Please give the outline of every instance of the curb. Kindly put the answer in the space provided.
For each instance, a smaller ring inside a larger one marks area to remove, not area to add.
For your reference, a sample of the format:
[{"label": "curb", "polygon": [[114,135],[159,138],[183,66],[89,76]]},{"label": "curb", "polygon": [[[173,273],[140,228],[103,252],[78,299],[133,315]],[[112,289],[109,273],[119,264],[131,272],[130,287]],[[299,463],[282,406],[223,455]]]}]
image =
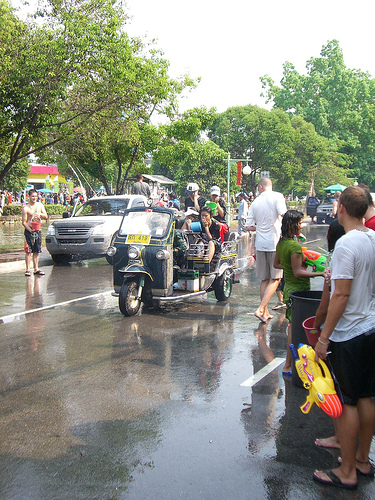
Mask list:
[{"label": "curb", "polygon": [[[25,271],[25,261],[23,257],[18,259],[0,263],[0,274],[4,274],[19,271]],[[44,267],[53,265],[53,260],[49,255],[45,255],[41,254],[39,260],[40,267]]]}]

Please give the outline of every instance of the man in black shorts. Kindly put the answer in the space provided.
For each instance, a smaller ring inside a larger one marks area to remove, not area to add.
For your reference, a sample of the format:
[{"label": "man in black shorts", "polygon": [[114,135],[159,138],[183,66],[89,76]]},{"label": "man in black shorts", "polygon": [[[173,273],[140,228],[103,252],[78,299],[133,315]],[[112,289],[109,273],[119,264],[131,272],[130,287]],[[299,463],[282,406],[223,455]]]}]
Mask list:
[{"label": "man in black shorts", "polygon": [[375,406],[372,399],[375,394],[375,232],[365,227],[362,220],[368,208],[368,201],[365,193],[360,187],[352,186],[345,189],[341,195],[338,204],[338,218],[346,233],[336,243],[331,262],[331,296],[327,314],[321,334],[315,347],[316,360],[327,358],[327,350],[331,351],[330,358],[343,398],[343,413],[338,419],[338,436],[341,448],[341,467],[325,471],[315,471],[313,479],[321,483],[347,489],[354,489],[357,485],[357,474],[374,477],[374,469],[369,460],[370,448],[375,426]]},{"label": "man in black shorts", "polygon": [[25,205],[22,211],[22,224],[25,228],[25,257],[26,269],[25,276],[31,276],[30,268],[31,260],[31,253],[33,258],[34,275],[41,276],[45,274],[38,268],[39,254],[42,250],[42,234],[40,229],[35,229],[35,223],[40,223],[42,219],[47,219],[48,217],[43,204],[37,201],[38,199],[38,194],[36,190],[33,189],[29,191],[29,199],[28,204]]}]

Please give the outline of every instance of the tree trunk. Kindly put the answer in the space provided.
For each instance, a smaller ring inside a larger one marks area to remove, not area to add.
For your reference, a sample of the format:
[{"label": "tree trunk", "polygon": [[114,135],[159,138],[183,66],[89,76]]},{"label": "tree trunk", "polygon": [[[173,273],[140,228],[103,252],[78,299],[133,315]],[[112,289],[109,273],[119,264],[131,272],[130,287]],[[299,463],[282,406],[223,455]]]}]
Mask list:
[{"label": "tree trunk", "polygon": [[99,167],[101,180],[104,187],[106,191],[107,195],[109,195],[111,194],[111,190],[106,179],[104,174],[104,170],[102,160],[99,160]]},{"label": "tree trunk", "polygon": [[124,193],[120,192],[120,187],[122,172],[122,163],[119,154],[117,149],[115,153],[118,167],[118,173],[116,183],[116,194],[122,194]]},{"label": "tree trunk", "polygon": [[125,185],[127,178],[128,175],[135,162],[139,149],[139,145],[137,145],[133,153],[133,155],[125,173],[122,184],[121,189],[121,194],[123,194],[125,187]]},{"label": "tree trunk", "polygon": [[308,196],[311,197],[315,196],[316,194],[314,186],[314,170],[311,170],[310,177],[310,185],[308,193]]}]

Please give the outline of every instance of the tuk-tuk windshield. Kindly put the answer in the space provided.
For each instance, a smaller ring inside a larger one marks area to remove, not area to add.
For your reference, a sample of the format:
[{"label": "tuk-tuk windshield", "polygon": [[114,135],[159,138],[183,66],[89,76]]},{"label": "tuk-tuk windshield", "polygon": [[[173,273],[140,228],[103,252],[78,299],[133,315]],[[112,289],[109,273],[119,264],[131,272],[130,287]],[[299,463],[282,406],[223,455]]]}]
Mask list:
[{"label": "tuk-tuk windshield", "polygon": [[162,238],[166,236],[170,221],[171,215],[167,213],[160,213],[149,210],[144,211],[128,212],[123,219],[118,233],[123,236],[124,235],[132,234],[137,235],[149,235],[152,237]]}]

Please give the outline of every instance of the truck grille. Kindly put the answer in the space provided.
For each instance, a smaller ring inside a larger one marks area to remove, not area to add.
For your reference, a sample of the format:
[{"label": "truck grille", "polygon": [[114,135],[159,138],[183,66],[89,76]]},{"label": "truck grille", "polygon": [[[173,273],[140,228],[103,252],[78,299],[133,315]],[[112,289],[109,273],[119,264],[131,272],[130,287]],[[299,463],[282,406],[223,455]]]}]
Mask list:
[{"label": "truck grille", "polygon": [[86,237],[88,238],[92,228],[80,227],[58,227],[57,225],[56,230],[56,236],[69,237],[69,236],[74,237],[82,237],[82,238]]},{"label": "truck grille", "polygon": [[73,245],[81,244],[85,244],[88,240],[88,238],[83,239],[83,238],[79,239],[59,239],[57,240],[59,244],[64,245],[75,244]]}]

